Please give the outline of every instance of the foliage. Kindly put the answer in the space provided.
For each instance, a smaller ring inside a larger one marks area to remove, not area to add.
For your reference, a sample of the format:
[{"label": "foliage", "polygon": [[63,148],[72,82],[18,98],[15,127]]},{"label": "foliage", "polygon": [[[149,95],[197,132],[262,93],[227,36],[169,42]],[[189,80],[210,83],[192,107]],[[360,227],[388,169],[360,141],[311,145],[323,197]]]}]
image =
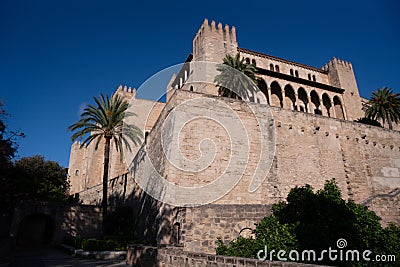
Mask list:
[{"label": "foliage", "polygon": [[45,160],[43,156],[38,155],[30,157],[25,157],[20,159],[15,162],[14,172],[13,177],[15,185],[15,196],[19,199],[32,199],[46,201],[66,201],[69,194],[69,183],[67,177],[67,169],[59,165],[57,162]]},{"label": "foliage", "polygon": [[11,160],[14,156],[16,151],[16,145],[13,141],[12,139],[7,136],[8,134],[5,123],[5,118],[7,115],[6,111],[3,108],[3,104],[4,103],[0,102],[0,168],[2,168],[2,172],[5,166],[10,165],[11,165]]},{"label": "foliage", "polygon": [[16,154],[17,148],[16,138],[26,136],[22,133],[8,130],[6,124],[6,120],[9,116],[7,112],[3,108],[4,104],[0,100],[0,181],[1,185],[0,190],[0,210],[12,209],[13,195],[12,197],[13,187],[13,180],[11,176],[13,169],[13,163],[12,161]]},{"label": "foliage", "polygon": [[[122,162],[123,144],[131,151],[130,141],[135,145],[139,145],[142,138],[142,131],[137,127],[130,124],[124,124],[124,118],[136,115],[127,111],[130,104],[117,94],[112,97],[100,95],[100,98],[94,97],[95,105],[89,104],[84,110],[79,121],[68,127],[70,131],[74,132],[71,137],[72,141],[83,139],[81,147],[88,145],[95,140],[95,149],[97,149],[101,140],[104,140],[104,150],[103,179],[102,210],[103,218],[107,217],[108,195],[108,173],[109,167],[110,145],[111,141],[114,141],[115,147],[120,153],[120,159]],[[105,228],[105,219],[103,219],[103,230]]]},{"label": "foliage", "polygon": [[240,53],[237,53],[235,57],[227,54],[223,60],[223,64],[218,64],[217,69],[220,73],[215,77],[214,81],[219,87],[218,93],[221,96],[240,99],[248,98],[250,93],[254,92],[256,87],[255,83],[256,81],[255,72],[256,74],[256,69],[254,65],[246,63],[244,58],[240,58]]},{"label": "foliage", "polygon": [[400,119],[400,93],[393,93],[393,89],[386,87],[382,87],[384,88],[379,88],[371,94],[370,99],[367,104],[367,107],[365,111],[365,117],[372,119],[382,119],[383,123],[388,122],[389,129],[393,129],[392,123],[398,123]]},{"label": "foliage", "polygon": [[76,123],[70,126],[68,129],[74,132],[71,138],[73,141],[84,138],[81,144],[81,147],[88,145],[93,141],[96,141],[95,146],[96,150],[98,147],[100,142],[103,138],[113,140],[117,149],[120,153],[121,159],[122,161],[123,143],[130,151],[131,147],[128,141],[132,141],[134,145],[139,145],[142,137],[142,131],[137,127],[130,124],[124,124],[123,120],[128,117],[135,116],[135,114],[127,111],[130,104],[117,94],[112,97],[100,95],[100,98],[94,97],[97,106],[90,104],[86,107],[81,115],[81,119]]},{"label": "foliage", "polygon": [[82,242],[82,249],[88,251],[121,251],[126,250],[127,244],[126,242],[123,242],[111,240],[104,240],[88,239],[84,239]]},{"label": "foliage", "polygon": [[354,121],[356,122],[365,124],[373,126],[382,127],[381,123],[378,121],[374,119],[367,118],[363,117],[365,118],[360,118]]},{"label": "foliage", "polygon": [[101,239],[87,239],[77,236],[78,237],[69,236],[65,236],[63,239],[63,243],[70,246],[74,247],[76,249],[82,249],[88,251],[122,251],[126,250],[128,244],[134,243],[135,242],[131,240],[127,240]]},{"label": "foliage", "polygon": [[[331,247],[335,250],[337,240],[342,238],[347,241],[346,250],[356,250],[361,251],[368,250],[372,251],[372,255],[393,254],[399,259],[400,247],[400,227],[393,224],[384,229],[380,224],[380,218],[366,207],[350,201],[346,202],[342,198],[340,190],[334,180],[325,181],[324,188],[315,192],[310,185],[293,188],[288,195],[287,202],[283,202],[273,205],[273,214],[263,219],[253,231],[255,238],[239,238],[232,241],[228,244],[224,244],[221,239],[217,240],[217,254],[224,255],[255,258],[257,252],[266,245],[270,252],[273,248],[277,251],[281,249],[286,251],[295,250],[299,251],[310,250],[316,251],[316,255],[321,255],[322,250]],[[339,262],[341,266],[395,266],[395,263],[386,262],[382,264],[378,262],[349,262]],[[326,257],[325,261],[318,261],[319,264],[337,265],[338,262],[332,262]]]},{"label": "foliage", "polygon": [[216,255],[222,255],[251,258],[256,258],[258,250],[264,250],[265,246],[267,246],[268,251],[284,249],[284,250],[289,251],[297,247],[297,241],[291,225],[287,224],[281,224],[276,217],[272,215],[262,219],[256,226],[253,232],[254,237],[249,237],[247,238],[240,236],[236,239],[232,241],[227,245],[224,244],[221,238],[218,238],[216,242],[217,246]]}]

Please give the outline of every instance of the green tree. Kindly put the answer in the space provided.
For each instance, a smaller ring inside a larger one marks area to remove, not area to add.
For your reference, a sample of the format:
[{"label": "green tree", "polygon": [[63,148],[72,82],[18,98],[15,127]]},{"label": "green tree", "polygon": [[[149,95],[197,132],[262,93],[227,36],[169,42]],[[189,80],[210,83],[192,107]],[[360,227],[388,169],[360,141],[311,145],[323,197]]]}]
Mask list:
[{"label": "green tree", "polygon": [[370,99],[367,103],[367,107],[365,111],[365,117],[372,119],[382,119],[383,124],[387,121],[389,129],[393,129],[393,123],[398,123],[400,119],[400,93],[393,93],[393,90],[391,88],[383,87],[384,88],[379,88],[371,94]]},{"label": "green tree", "polygon": [[240,58],[240,53],[236,53],[235,58],[228,54],[223,60],[223,64],[218,64],[217,69],[220,73],[215,77],[214,81],[219,87],[218,92],[220,96],[241,99],[249,97],[250,94],[255,91],[256,87],[256,79],[255,75],[256,71],[256,67],[252,64],[246,63],[244,58]]},{"label": "green tree", "polygon": [[[217,247],[216,254],[221,255],[250,258],[257,258],[258,251],[263,250],[264,252],[266,245],[268,252],[273,250],[277,251],[282,250],[289,251],[298,247],[296,238],[293,230],[293,226],[288,224],[280,223],[276,216],[272,215],[264,218],[258,223],[252,232],[255,237],[249,237],[247,238],[240,236],[236,239],[231,241],[228,246],[224,244],[221,238],[218,238],[216,242]],[[275,254],[273,259],[277,259]]]},{"label": "green tree", "polygon": [[22,133],[17,132],[8,130],[6,124],[6,120],[9,115],[4,109],[4,105],[2,101],[0,101],[0,184],[1,182],[0,191],[0,210],[8,210],[12,209],[13,195],[12,195],[14,188],[14,181],[12,177],[13,167],[13,163],[12,161],[15,156],[18,146],[15,140],[19,137],[23,137],[26,136]]},{"label": "green tree", "polygon": [[94,101],[96,102],[96,106],[89,104],[84,110],[79,121],[68,128],[70,131],[74,132],[71,138],[72,141],[84,139],[81,144],[81,147],[88,145],[95,140],[95,149],[97,149],[101,140],[104,140],[104,158],[103,177],[102,181],[103,185],[102,203],[103,225],[107,215],[108,201],[108,185],[109,163],[111,141],[114,141],[115,147],[120,153],[120,158],[122,162],[123,144],[129,150],[131,150],[129,139],[135,145],[139,145],[142,138],[142,133],[140,129],[133,125],[123,123],[125,117],[135,116],[135,114],[128,111],[129,103],[116,94],[112,97],[100,95],[100,97],[94,97]]},{"label": "green tree", "polygon": [[45,201],[66,201],[69,194],[69,183],[67,177],[67,169],[59,165],[57,162],[45,160],[43,156],[38,155],[30,157],[25,157],[18,160],[15,163],[13,178],[15,182],[15,190],[14,194],[17,199],[31,199]]},{"label": "green tree", "polygon": [[[365,250],[372,251],[371,259],[376,255],[396,255],[397,261],[400,256],[400,227],[391,223],[387,228],[382,228],[379,217],[365,206],[349,201],[343,200],[339,188],[333,179],[325,183],[324,188],[315,192],[310,185],[293,188],[289,193],[286,201],[273,205],[273,215],[264,218],[253,231],[255,238],[239,238],[232,241],[228,244],[224,244],[221,239],[217,240],[217,253],[224,255],[247,257],[255,257],[256,253],[266,245],[270,251],[274,248],[276,252],[281,249],[286,251],[293,250],[301,251],[308,250],[315,250],[317,255],[321,255],[322,251],[331,247],[335,249],[338,239],[345,239],[347,243],[346,250],[357,250],[361,253]],[[394,262],[380,262],[352,261],[332,262],[326,256],[323,261],[318,261],[318,264],[323,264],[345,266],[399,266]]]}]

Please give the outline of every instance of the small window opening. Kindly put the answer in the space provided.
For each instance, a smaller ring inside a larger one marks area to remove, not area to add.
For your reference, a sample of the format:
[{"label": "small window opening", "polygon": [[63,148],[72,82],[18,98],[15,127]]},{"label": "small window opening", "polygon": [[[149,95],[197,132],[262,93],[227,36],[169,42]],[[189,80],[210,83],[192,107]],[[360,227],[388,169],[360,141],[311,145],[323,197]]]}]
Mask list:
[{"label": "small window opening", "polygon": [[273,71],[274,71],[274,65],[272,64],[270,64],[270,70]]}]

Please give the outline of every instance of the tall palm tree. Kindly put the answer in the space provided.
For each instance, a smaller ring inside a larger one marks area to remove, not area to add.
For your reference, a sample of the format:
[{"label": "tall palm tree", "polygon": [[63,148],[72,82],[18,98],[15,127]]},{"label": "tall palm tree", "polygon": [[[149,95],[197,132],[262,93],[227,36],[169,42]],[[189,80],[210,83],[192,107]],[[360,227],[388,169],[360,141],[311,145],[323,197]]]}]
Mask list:
[{"label": "tall palm tree", "polygon": [[123,123],[124,117],[136,116],[135,114],[127,111],[129,106],[128,102],[123,100],[119,95],[115,95],[111,98],[107,96],[105,98],[101,93],[100,97],[93,97],[97,105],[88,104],[81,116],[80,120],[76,123],[68,127],[69,130],[74,132],[71,138],[73,142],[78,139],[84,139],[81,144],[81,147],[88,145],[93,141],[95,141],[95,149],[97,149],[101,140],[104,140],[104,151],[103,184],[102,212],[103,216],[103,228],[104,226],[104,220],[107,214],[108,194],[108,184],[109,162],[111,141],[114,141],[115,147],[120,153],[120,159],[122,163],[123,143],[129,151],[131,151],[131,147],[128,141],[130,140],[135,145],[139,145],[143,136],[141,130],[136,126]]},{"label": "tall palm tree", "polygon": [[386,87],[382,87],[384,88],[379,88],[371,94],[370,99],[367,104],[367,107],[365,111],[365,117],[372,119],[381,119],[384,124],[386,120],[390,129],[393,130],[393,123],[398,123],[400,119],[400,93],[393,93],[393,89]]},{"label": "tall palm tree", "polygon": [[253,64],[249,64],[245,62],[245,59],[240,57],[240,53],[238,53],[233,57],[228,54],[223,60],[223,64],[217,65],[217,70],[221,72],[215,77],[214,81],[219,87],[218,93],[221,96],[234,98],[241,99],[249,97],[249,93],[254,92],[256,87],[256,79],[255,74],[257,70]]}]

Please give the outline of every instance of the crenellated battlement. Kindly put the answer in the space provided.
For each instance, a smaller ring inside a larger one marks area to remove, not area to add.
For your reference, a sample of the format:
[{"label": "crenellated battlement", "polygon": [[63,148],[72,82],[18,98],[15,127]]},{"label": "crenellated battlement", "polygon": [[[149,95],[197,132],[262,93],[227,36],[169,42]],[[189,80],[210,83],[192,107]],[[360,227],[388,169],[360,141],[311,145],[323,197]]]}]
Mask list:
[{"label": "crenellated battlement", "polygon": [[136,92],[136,88],[133,88],[129,86],[129,87],[126,85],[122,86],[124,85],[119,85],[118,89],[116,90],[119,91],[135,94]]},{"label": "crenellated battlement", "polygon": [[226,34],[228,33],[230,38],[229,38],[231,42],[236,42],[236,29],[234,26],[230,27],[227,23],[224,27],[220,21],[217,25],[213,19],[210,24],[207,18],[205,18],[201,26],[195,36],[194,40],[204,36],[207,33],[213,33]]},{"label": "crenellated battlement", "polygon": [[136,88],[133,88],[129,86],[124,85],[119,85],[115,93],[121,95],[129,100],[136,97]]},{"label": "crenellated battlement", "polygon": [[236,36],[236,29],[233,25],[231,28],[228,24],[223,25],[221,22],[217,23],[213,20],[210,23],[208,19],[204,19],[204,20],[196,34],[193,40],[193,50],[194,60],[220,62],[226,54],[236,54],[238,46]]},{"label": "crenellated battlement", "polygon": [[345,67],[349,69],[352,69],[352,64],[350,62],[339,59],[335,57],[331,60],[321,68],[325,71],[329,71],[329,69],[336,65],[337,66],[341,66]]}]

